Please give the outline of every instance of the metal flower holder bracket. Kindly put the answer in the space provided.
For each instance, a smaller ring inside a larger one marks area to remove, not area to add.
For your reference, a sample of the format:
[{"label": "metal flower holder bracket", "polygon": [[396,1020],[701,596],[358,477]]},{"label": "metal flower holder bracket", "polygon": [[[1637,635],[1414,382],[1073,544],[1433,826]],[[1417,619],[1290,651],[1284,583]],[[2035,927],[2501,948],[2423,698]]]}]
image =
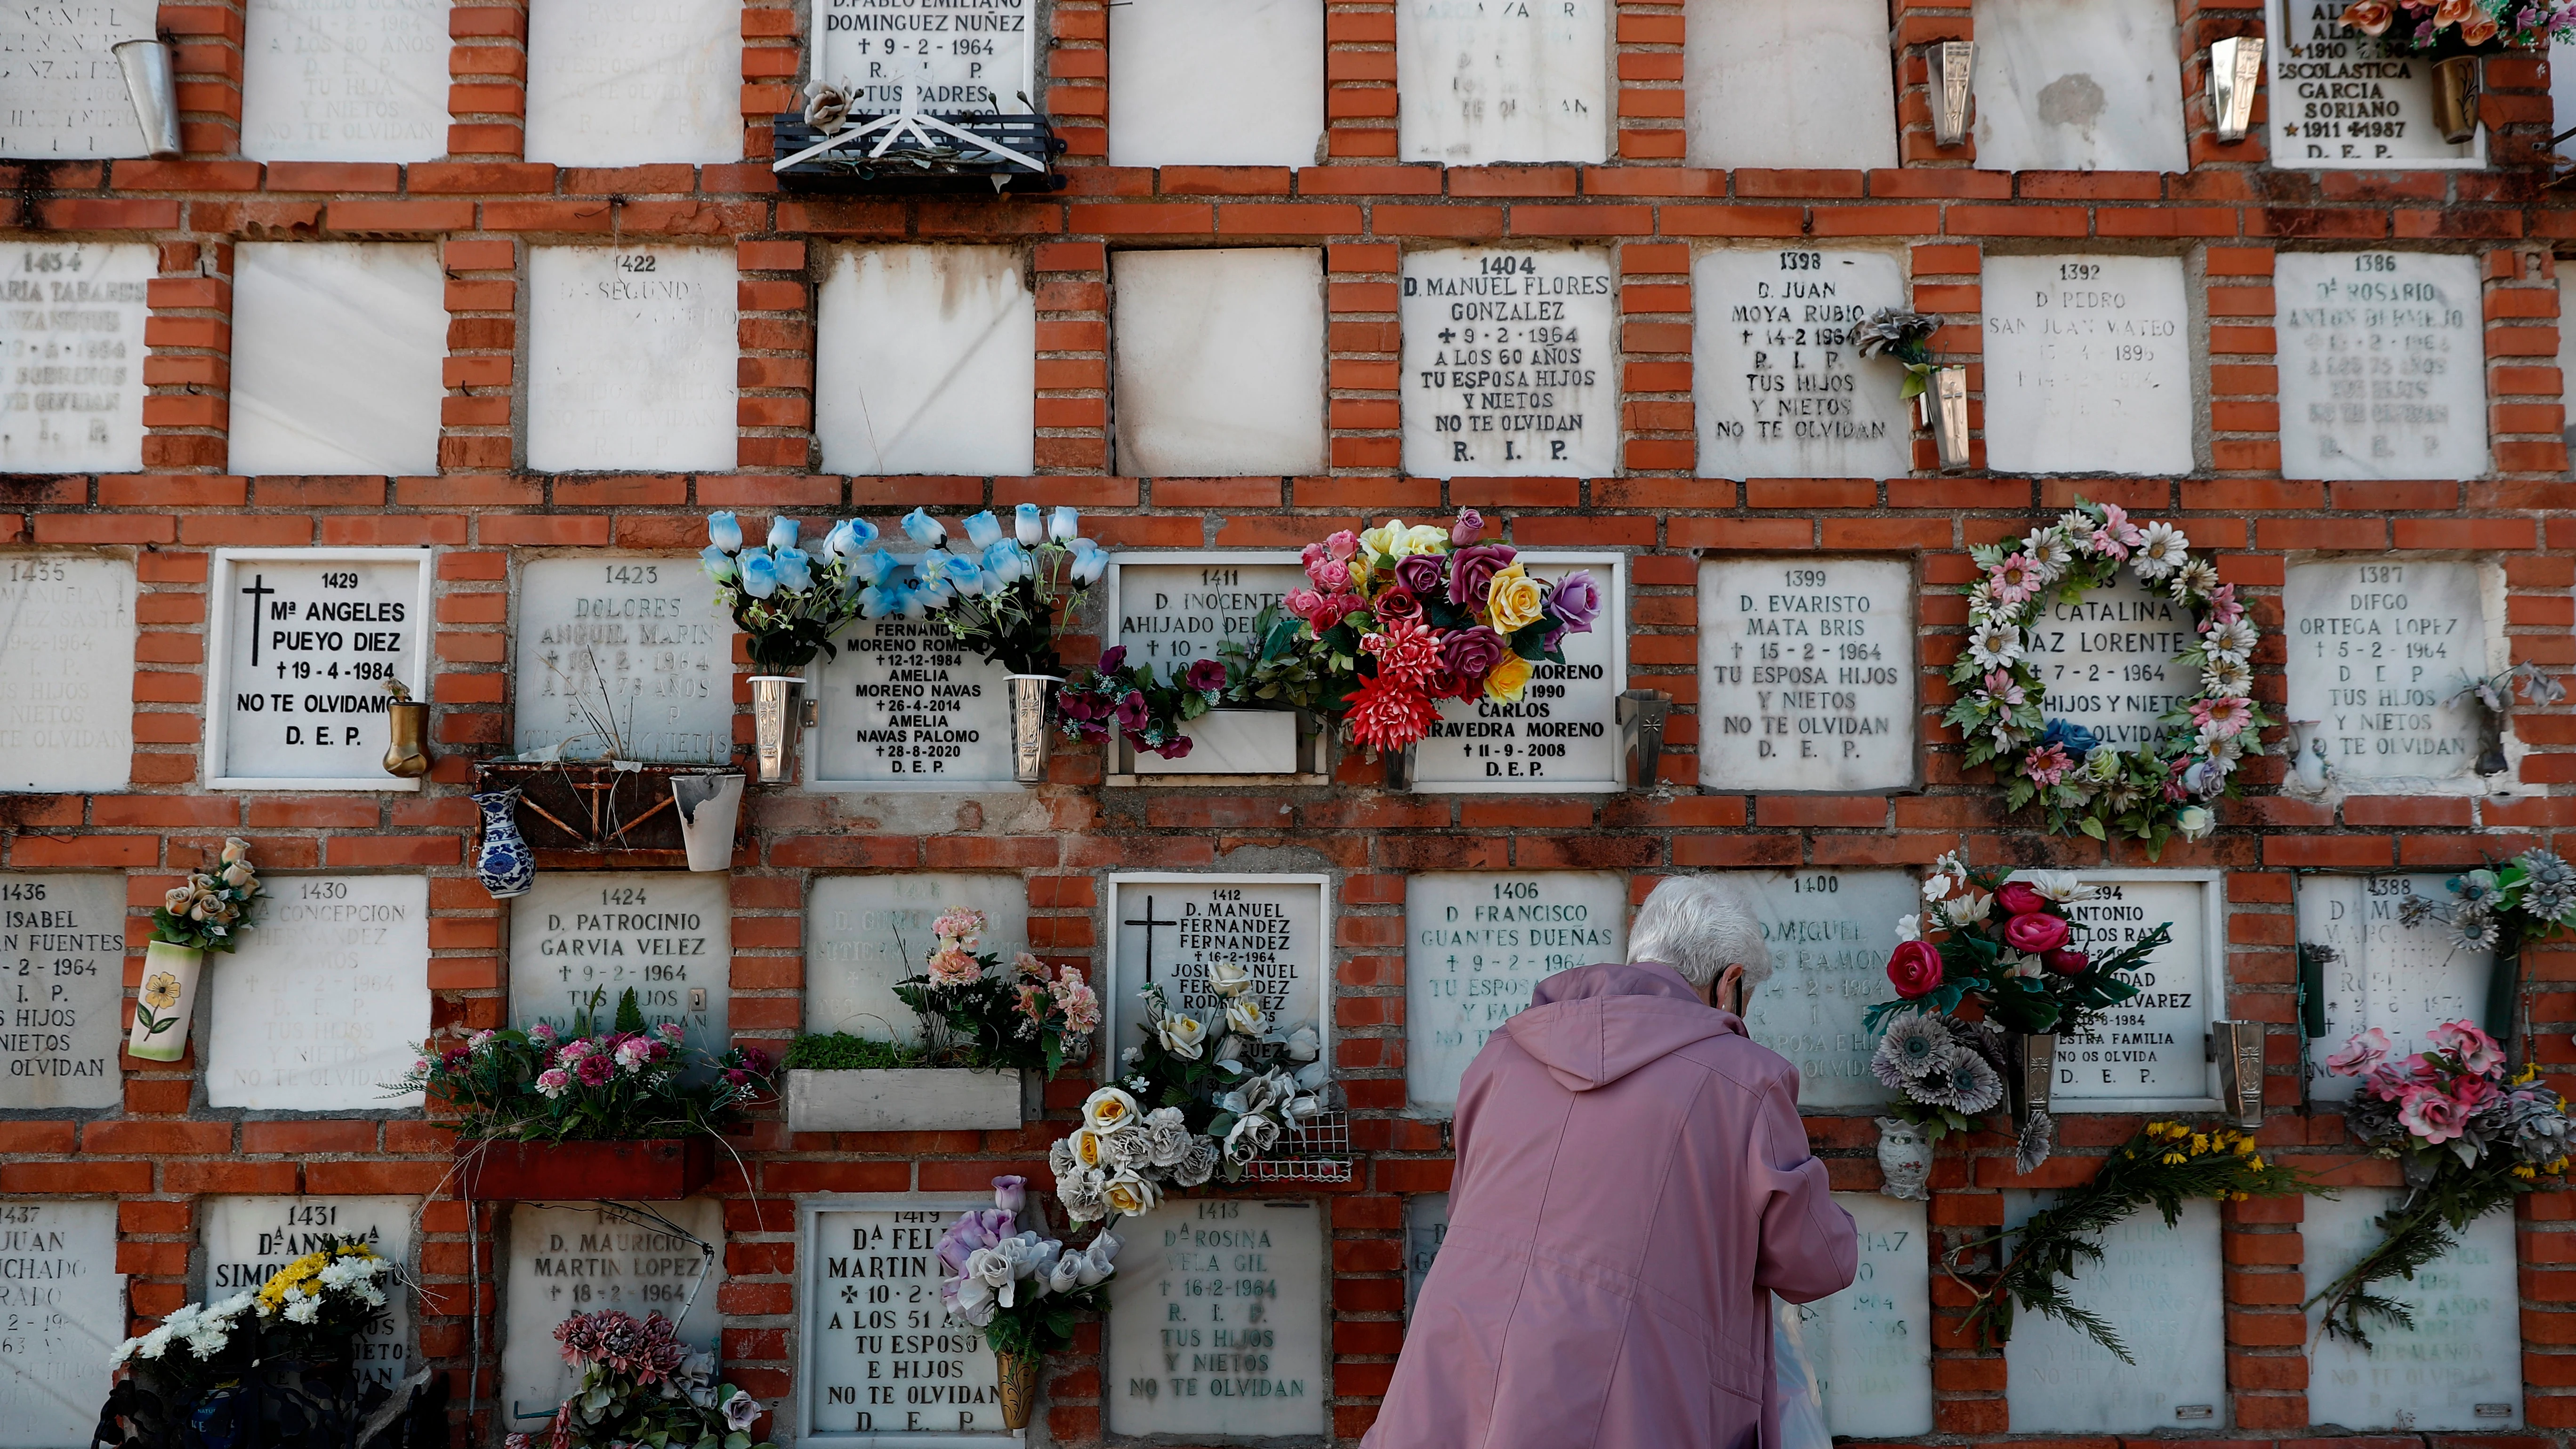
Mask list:
[{"label": "metal flower holder bracket", "polygon": [[2238,1127],[2251,1131],[2261,1127],[2264,1109],[2265,1032],[2262,1022],[2244,1020],[2221,1020],[2212,1022],[2205,1055],[2217,1064],[2222,1112]]},{"label": "metal flower holder bracket", "polygon": [[933,131],[980,151],[991,152],[1040,173],[1046,170],[1046,163],[920,109],[921,87],[918,73],[902,79],[898,111],[827,136],[824,140],[772,163],[774,174],[875,134],[880,137],[868,155],[872,158],[883,158],[907,133],[917,138],[922,147],[936,149],[940,144]]}]

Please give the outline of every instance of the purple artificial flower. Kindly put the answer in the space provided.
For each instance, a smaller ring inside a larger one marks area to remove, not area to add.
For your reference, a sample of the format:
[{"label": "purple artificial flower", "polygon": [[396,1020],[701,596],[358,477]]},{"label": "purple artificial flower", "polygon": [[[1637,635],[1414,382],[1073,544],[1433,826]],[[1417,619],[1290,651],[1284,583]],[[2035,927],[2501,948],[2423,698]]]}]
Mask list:
[{"label": "purple artificial flower", "polygon": [[1015,1214],[1025,1206],[1027,1180],[1024,1176],[1004,1175],[993,1179],[995,1202],[998,1209]]},{"label": "purple artificial flower", "polygon": [[[1603,607],[1602,593],[1589,572],[1577,571],[1569,574],[1554,587],[1545,607],[1569,632],[1590,632]],[[1551,637],[1550,648],[1555,647]]]},{"label": "purple artificial flower", "polygon": [[1226,671],[1222,662],[1212,659],[1202,659],[1191,664],[1186,672],[1185,680],[1188,688],[1202,692],[1213,692],[1223,689],[1226,684]]},{"label": "purple artificial flower", "polygon": [[1115,674],[1121,667],[1127,651],[1124,645],[1112,647],[1101,654],[1097,667],[1097,672],[1103,675]]},{"label": "purple artificial flower", "polygon": [[1502,635],[1490,627],[1480,625],[1447,633],[1441,647],[1442,665],[1462,681],[1480,681],[1498,665],[1507,651],[1507,645]]},{"label": "purple artificial flower", "polygon": [[1114,717],[1123,730],[1142,731],[1149,721],[1150,713],[1149,707],[1141,691],[1131,691],[1119,700],[1114,709]]},{"label": "purple artificial flower", "polygon": [[1516,558],[1517,550],[1509,544],[1475,544],[1459,550],[1453,555],[1448,594],[1449,601],[1459,608],[1474,609],[1483,605],[1490,590],[1492,577]]},{"label": "purple artificial flower", "polygon": [[1396,560],[1394,576],[1399,587],[1418,597],[1439,597],[1445,592],[1446,582],[1444,575],[1448,561],[1444,555],[1415,554]]},{"label": "purple artificial flower", "polygon": [[1476,510],[1469,508],[1462,508],[1457,515],[1451,530],[1452,547],[1462,549],[1476,542],[1484,529],[1484,521]]}]

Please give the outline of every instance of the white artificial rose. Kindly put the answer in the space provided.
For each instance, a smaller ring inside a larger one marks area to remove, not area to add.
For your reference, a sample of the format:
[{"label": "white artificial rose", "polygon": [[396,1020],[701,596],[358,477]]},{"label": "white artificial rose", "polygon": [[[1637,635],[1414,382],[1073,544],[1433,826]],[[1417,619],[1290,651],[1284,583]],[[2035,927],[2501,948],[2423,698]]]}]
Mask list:
[{"label": "white artificial rose", "polygon": [[1202,1053],[1207,1029],[1205,1023],[1185,1014],[1174,1013],[1163,1018],[1156,1026],[1159,1042],[1167,1052],[1184,1060],[1196,1060]]},{"label": "white artificial rose", "polygon": [[1290,1060],[1301,1063],[1312,1062],[1320,1056],[1320,1039],[1313,1026],[1301,1026],[1287,1036],[1284,1052]]},{"label": "white artificial rose", "polygon": [[1138,1103],[1127,1091],[1115,1087],[1105,1087],[1096,1091],[1086,1100],[1083,1110],[1086,1126],[1093,1132],[1103,1136],[1113,1135],[1133,1125],[1140,1115]]},{"label": "white artificial rose", "polygon": [[1992,914],[1993,898],[1987,894],[1970,892],[1960,901],[1953,903],[1951,907],[1952,918],[1961,925],[1971,924],[1985,920]]},{"label": "white artificial rose", "polygon": [[1309,1093],[1319,1091],[1329,1079],[1329,1064],[1320,1059],[1300,1069],[1294,1079],[1301,1090]]},{"label": "white artificial rose", "polygon": [[1271,1148],[1277,1141],[1280,1131],[1278,1121],[1266,1116],[1243,1116],[1229,1130],[1225,1144],[1225,1153],[1228,1160],[1239,1164],[1250,1162]]},{"label": "white artificial rose", "polygon": [[[975,1251],[966,1261],[964,1275],[968,1282],[979,1284],[990,1290],[1000,1306],[1008,1307],[1013,1305],[1015,1276],[1011,1256],[997,1247],[987,1247]],[[965,1291],[961,1287],[961,1300]]]},{"label": "white artificial rose", "polygon": [[1909,914],[1899,917],[1895,927],[1895,934],[1899,944],[1921,940],[1921,914]]},{"label": "white artificial rose", "polygon": [[1225,1011],[1226,1021],[1230,1030],[1244,1037],[1257,1039],[1268,1035],[1271,1027],[1270,1018],[1256,997],[1248,995],[1236,997],[1228,1002]]},{"label": "white artificial rose", "polygon": [[1235,962],[1221,961],[1209,965],[1207,976],[1209,989],[1219,996],[1231,998],[1238,997],[1251,989],[1254,983],[1252,974],[1246,966]]},{"label": "white artificial rose", "polygon": [[1160,1202],[1160,1193],[1154,1184],[1133,1172],[1123,1171],[1108,1179],[1103,1190],[1103,1200],[1111,1210],[1123,1216],[1136,1216],[1153,1210]]},{"label": "white artificial rose", "polygon": [[[1104,1231],[1078,1258],[1077,1288],[1087,1289],[1107,1280],[1114,1272],[1113,1261],[1120,1244],[1116,1238]],[[1068,1259],[1076,1259],[1078,1255],[1068,1255]]]},{"label": "white artificial rose", "polygon": [[1049,1284],[1051,1291],[1059,1294],[1077,1291],[1082,1285],[1080,1279],[1085,1260],[1083,1254],[1067,1252],[1059,1256],[1051,1266]]}]

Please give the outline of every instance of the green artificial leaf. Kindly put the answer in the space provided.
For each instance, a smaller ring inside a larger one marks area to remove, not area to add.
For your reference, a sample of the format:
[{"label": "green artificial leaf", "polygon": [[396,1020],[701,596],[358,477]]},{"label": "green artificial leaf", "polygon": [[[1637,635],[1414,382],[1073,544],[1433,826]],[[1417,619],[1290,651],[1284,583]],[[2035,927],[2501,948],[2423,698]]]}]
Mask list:
[{"label": "green artificial leaf", "polygon": [[2107,841],[2107,834],[2100,820],[2089,816],[2081,821],[2080,828],[2083,833],[2099,841]]}]

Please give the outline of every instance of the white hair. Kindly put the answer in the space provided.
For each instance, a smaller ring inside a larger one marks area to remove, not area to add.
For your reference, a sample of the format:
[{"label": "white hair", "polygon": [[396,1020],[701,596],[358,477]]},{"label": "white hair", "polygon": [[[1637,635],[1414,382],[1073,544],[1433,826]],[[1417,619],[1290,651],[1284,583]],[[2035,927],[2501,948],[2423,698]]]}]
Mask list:
[{"label": "white hair", "polygon": [[1693,988],[1705,988],[1731,964],[1742,965],[1747,990],[1765,980],[1772,973],[1769,953],[1757,921],[1731,890],[1710,876],[1678,876],[1665,879],[1650,893],[1630,928],[1627,958],[1630,962],[1650,961],[1672,966]]}]

